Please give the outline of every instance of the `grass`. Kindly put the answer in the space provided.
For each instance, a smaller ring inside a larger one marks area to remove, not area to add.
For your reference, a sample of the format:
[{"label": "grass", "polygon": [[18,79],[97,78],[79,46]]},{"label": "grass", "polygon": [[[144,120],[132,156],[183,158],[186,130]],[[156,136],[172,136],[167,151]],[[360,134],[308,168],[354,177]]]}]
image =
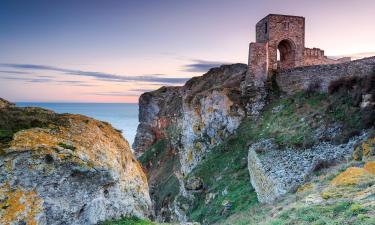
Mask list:
[{"label": "grass", "polygon": [[159,140],[149,147],[139,159],[139,161],[143,164],[144,164],[150,161],[157,161],[157,159],[163,152],[167,147],[167,140],[163,139],[159,139]]},{"label": "grass", "polygon": [[21,130],[37,127],[45,127],[52,122],[55,115],[49,111],[39,108],[24,108],[12,107],[10,108],[0,109],[0,146],[5,145],[12,140],[14,133],[15,133]]},{"label": "grass", "polygon": [[[173,171],[177,171],[179,166],[178,155],[173,153],[173,149],[171,147],[170,140],[164,139],[160,139],[148,148],[145,152],[139,159],[143,166],[148,172],[148,180],[150,187],[150,193],[155,203],[154,206],[158,213],[161,208],[169,206],[177,194],[178,196],[179,190],[179,181]],[[170,217],[167,215],[163,215],[166,218]]]},{"label": "grass", "polygon": [[147,220],[140,219],[135,217],[131,217],[133,218],[125,218],[118,220],[112,221],[108,221],[100,224],[103,225],[158,225],[155,223],[151,222]]},{"label": "grass", "polygon": [[0,142],[7,142],[11,140],[12,140],[13,134],[14,133],[10,130],[6,130],[0,129]]},{"label": "grass", "polygon": [[365,214],[371,209],[369,209],[357,203],[349,201],[343,201],[330,204],[321,205],[305,206],[293,208],[287,210],[277,216],[268,223],[266,223],[270,225],[275,224],[297,224],[304,225],[313,224],[320,225],[347,224],[366,225],[375,224],[375,218],[370,215]]}]

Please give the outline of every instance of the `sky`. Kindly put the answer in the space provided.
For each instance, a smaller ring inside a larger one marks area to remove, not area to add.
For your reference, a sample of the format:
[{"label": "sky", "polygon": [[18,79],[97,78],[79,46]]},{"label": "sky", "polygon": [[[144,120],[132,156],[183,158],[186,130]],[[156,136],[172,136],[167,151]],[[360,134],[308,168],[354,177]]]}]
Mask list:
[{"label": "sky", "polygon": [[15,102],[122,102],[136,103],[140,94],[167,85],[182,85],[190,77],[202,75],[210,68],[223,64],[247,62],[249,42],[255,41],[255,23],[270,13],[302,16],[306,17],[306,47],[318,47],[325,50],[327,56],[342,56],[353,55],[360,56],[375,55],[375,0],[264,0],[260,1],[250,0],[161,0],[157,1],[149,0],[101,0],[43,0],[0,0],[0,97]]}]

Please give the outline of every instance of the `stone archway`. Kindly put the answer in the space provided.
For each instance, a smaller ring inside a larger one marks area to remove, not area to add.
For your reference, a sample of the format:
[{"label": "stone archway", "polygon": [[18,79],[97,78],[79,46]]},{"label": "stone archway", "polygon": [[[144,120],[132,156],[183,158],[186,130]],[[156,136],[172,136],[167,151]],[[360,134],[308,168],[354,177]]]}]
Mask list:
[{"label": "stone archway", "polygon": [[295,44],[291,41],[287,39],[283,39],[285,40],[280,41],[277,47],[278,52],[278,56],[277,67],[281,69],[284,69],[291,68],[295,67],[295,59],[296,55]]}]

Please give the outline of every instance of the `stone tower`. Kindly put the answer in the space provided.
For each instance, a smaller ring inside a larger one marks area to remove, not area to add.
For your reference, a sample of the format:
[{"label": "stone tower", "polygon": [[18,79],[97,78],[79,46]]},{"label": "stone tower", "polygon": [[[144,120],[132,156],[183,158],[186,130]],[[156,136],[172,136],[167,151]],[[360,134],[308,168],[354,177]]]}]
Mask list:
[{"label": "stone tower", "polygon": [[248,66],[253,78],[262,83],[273,70],[282,69],[286,69],[303,66],[323,64],[335,64],[350,61],[350,58],[347,57],[335,60],[329,58],[324,55],[324,51],[318,48],[305,48],[305,17],[285,15],[270,14],[256,24],[256,42],[250,43]]},{"label": "stone tower", "polygon": [[249,53],[249,66],[254,71],[256,76],[262,76],[266,75],[271,71],[279,68],[282,69],[291,68],[304,65],[305,35],[305,17],[271,14],[260,20],[256,25],[256,43],[251,43]]}]

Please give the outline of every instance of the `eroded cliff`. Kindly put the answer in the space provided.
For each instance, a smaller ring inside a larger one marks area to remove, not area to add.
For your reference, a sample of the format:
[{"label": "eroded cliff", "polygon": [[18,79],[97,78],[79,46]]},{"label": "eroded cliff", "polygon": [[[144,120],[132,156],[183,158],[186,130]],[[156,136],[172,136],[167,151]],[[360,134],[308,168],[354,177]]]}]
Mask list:
[{"label": "eroded cliff", "polygon": [[19,108],[2,100],[5,104],[0,106],[0,131],[1,135],[0,174],[0,224],[14,224],[18,223],[31,224],[95,224],[99,222],[124,216],[135,216],[143,218],[151,215],[151,201],[149,196],[147,180],[141,166],[131,152],[128,142],[110,124],[79,115],[59,114],[39,108]]}]

